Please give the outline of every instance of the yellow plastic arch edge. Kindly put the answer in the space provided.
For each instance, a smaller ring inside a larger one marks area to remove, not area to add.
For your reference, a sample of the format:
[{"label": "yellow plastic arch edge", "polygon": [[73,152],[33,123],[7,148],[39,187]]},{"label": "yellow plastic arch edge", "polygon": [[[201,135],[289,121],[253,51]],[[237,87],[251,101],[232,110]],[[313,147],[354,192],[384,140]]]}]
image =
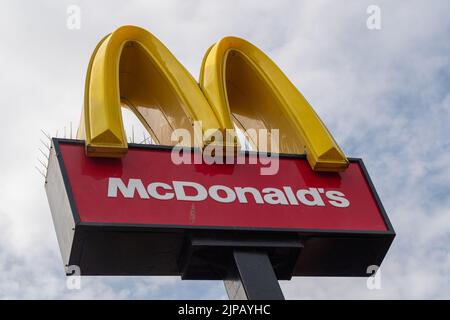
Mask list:
[{"label": "yellow plastic arch edge", "polygon": [[344,171],[348,166],[349,162],[341,149],[309,103],[271,59],[255,46],[241,38],[233,37],[226,37],[209,48],[203,60],[200,73],[200,85],[203,91],[220,122],[227,124],[231,123],[230,110],[228,102],[225,75],[227,56],[231,50],[235,50],[242,54],[252,63],[254,67],[280,101],[284,112],[293,120],[300,136],[304,139],[307,158],[313,170],[318,171],[328,171],[335,172]]},{"label": "yellow plastic arch edge", "polygon": [[[97,45],[90,60],[86,78],[84,103],[81,122],[78,132],[78,138],[86,140],[86,152],[88,156],[101,157],[121,157],[126,153],[128,148],[121,112],[121,102],[119,84],[119,64],[123,47],[130,41],[138,43],[163,75],[182,103],[185,112],[192,121],[202,121],[203,133],[210,129],[225,131],[224,127],[217,119],[197,83],[189,73],[162,43],[150,33],[141,28],[133,26],[123,26],[107,36]],[[195,139],[204,143],[202,137],[195,137]],[[210,141],[206,137],[206,142]]]}]

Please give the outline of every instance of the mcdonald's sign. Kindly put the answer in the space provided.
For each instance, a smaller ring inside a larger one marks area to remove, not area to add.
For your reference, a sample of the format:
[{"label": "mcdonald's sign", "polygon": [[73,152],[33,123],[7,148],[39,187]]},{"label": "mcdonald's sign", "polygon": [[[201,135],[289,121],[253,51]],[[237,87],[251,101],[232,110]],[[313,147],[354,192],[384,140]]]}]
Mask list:
[{"label": "mcdonald's sign", "polygon": [[[203,59],[198,83],[165,46],[152,34],[138,27],[124,26],[102,39],[95,49],[88,66],[82,115],[77,140],[53,138],[46,184],[46,189],[64,264],[79,266],[83,275],[179,275],[186,279],[226,279],[229,252],[238,247],[266,249],[278,279],[289,279],[293,276],[367,276],[367,266],[381,264],[395,234],[361,159],[347,158],[329,131],[308,102],[270,58],[250,42],[234,37],[227,37],[210,46]],[[131,110],[147,130],[155,144],[128,144],[122,120],[122,107]],[[216,161],[203,161],[202,156],[208,151]],[[262,173],[269,166],[275,169],[266,174]],[[242,140],[250,150],[243,152]]]}]

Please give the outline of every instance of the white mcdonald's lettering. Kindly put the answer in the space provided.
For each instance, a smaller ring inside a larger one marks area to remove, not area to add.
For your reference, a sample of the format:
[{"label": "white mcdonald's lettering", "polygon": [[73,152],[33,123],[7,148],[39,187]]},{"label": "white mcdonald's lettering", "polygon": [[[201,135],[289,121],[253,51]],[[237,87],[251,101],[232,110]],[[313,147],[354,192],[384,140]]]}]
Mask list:
[{"label": "white mcdonald's lettering", "polygon": [[171,184],[159,182],[152,182],[145,186],[141,179],[128,179],[127,184],[120,178],[110,177],[108,181],[108,197],[113,198],[118,197],[119,191],[124,198],[156,199],[161,200],[196,201],[203,201],[209,198],[221,203],[229,203],[238,202],[244,204],[251,202],[258,204],[285,205],[290,205],[297,206],[300,204],[308,206],[326,206],[327,204],[335,207],[344,208],[349,206],[350,202],[342,192],[335,190],[327,190],[313,187],[295,190],[289,186],[283,186],[282,189],[271,187],[267,187],[260,190],[253,187],[230,187],[222,185],[213,185],[207,188],[201,184],[190,181],[172,181]]}]

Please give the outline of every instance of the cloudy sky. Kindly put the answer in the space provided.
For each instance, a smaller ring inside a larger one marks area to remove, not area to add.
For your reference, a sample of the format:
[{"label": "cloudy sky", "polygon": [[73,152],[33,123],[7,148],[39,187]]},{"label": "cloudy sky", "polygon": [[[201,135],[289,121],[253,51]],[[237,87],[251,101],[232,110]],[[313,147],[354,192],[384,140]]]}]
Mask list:
[{"label": "cloudy sky", "polygon": [[[72,122],[76,127],[80,116],[86,67],[94,47],[101,38],[121,25],[130,24],[141,26],[156,35],[197,79],[203,52],[223,36],[236,35],[251,41],[268,54],[281,68],[315,108],[347,155],[363,158],[398,235],[382,266],[380,290],[368,290],[365,278],[298,278],[281,284],[288,299],[341,298],[386,298],[391,299],[450,298],[450,18],[449,1],[404,1],[358,0],[341,2],[333,1],[252,1],[248,0],[230,1],[201,0],[159,1],[30,1],[5,1],[1,3],[0,103],[2,112],[0,119],[0,139],[2,147],[0,165],[0,298],[145,298],[164,299],[207,298],[216,299],[227,298],[222,282],[201,282],[183,281],[174,277],[105,277],[82,278],[82,290],[68,290],[42,178],[34,167],[38,164],[41,128],[55,136]],[[377,5],[381,10],[381,30],[369,30],[366,25],[368,5]],[[71,4],[80,7],[81,29],[69,29],[67,9]]]}]

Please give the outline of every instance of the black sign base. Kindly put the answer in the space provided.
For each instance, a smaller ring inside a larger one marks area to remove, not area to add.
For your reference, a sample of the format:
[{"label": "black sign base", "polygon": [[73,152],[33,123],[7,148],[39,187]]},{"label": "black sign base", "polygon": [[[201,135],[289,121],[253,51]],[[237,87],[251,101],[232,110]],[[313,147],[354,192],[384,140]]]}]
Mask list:
[{"label": "black sign base", "polygon": [[234,254],[236,250],[245,251],[264,251],[268,256],[272,264],[277,279],[282,280],[290,280],[301,250],[303,246],[298,236],[275,233],[263,235],[252,233],[241,234],[243,233],[199,232],[195,232],[190,234],[181,252],[183,253],[178,263],[181,274],[182,280],[225,280],[231,275],[236,274],[234,270],[236,265]]},{"label": "black sign base", "polygon": [[277,280],[290,280],[299,255],[303,247],[299,237],[273,233],[270,237],[250,233],[245,235],[241,234],[235,234],[231,236],[227,234],[203,232],[205,233],[192,233],[183,250],[185,254],[179,262],[183,280],[189,280],[212,279],[223,280],[228,295],[231,300],[285,300]]}]

